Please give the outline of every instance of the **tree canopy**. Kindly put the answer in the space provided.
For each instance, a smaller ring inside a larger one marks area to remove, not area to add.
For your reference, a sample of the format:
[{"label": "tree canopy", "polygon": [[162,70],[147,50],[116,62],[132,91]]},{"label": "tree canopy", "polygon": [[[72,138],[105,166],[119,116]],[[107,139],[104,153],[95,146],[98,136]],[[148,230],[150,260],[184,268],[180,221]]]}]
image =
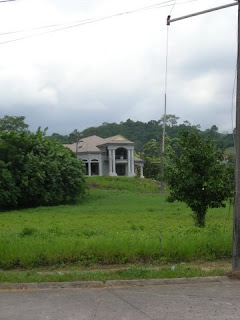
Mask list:
[{"label": "tree canopy", "polygon": [[75,158],[75,156],[71,151],[60,144],[52,141],[43,135],[45,134],[38,129],[37,133],[31,133],[23,131],[2,131],[0,134],[0,208],[8,208],[31,207],[43,205],[55,205],[65,203],[73,202],[80,196],[84,194],[86,186],[84,175],[84,170],[81,162]]},{"label": "tree canopy", "polygon": [[233,171],[231,166],[228,166],[224,160],[222,152],[221,153],[211,138],[203,139],[198,132],[185,132],[180,133],[180,138],[175,142],[177,146],[174,152],[173,148],[169,147],[167,153],[165,173],[166,179],[168,183],[170,191],[169,201],[180,201],[184,202],[192,209],[194,218],[197,226],[202,227],[205,225],[205,216],[208,208],[215,208],[225,206],[224,200],[231,198],[233,189]]},{"label": "tree canopy", "polygon": [[[110,123],[104,122],[101,126],[91,127],[81,131],[81,136],[82,138],[95,135],[105,138],[119,134],[134,142],[135,144],[135,150],[138,152],[143,152],[143,147],[151,140],[162,141],[162,133],[163,117],[159,120],[151,120],[147,122],[128,120],[117,123]],[[200,125],[193,125],[188,121],[186,120],[182,123],[178,123],[180,117],[170,114],[166,115],[166,136],[172,139],[178,137],[180,131],[184,130],[189,131],[198,131],[202,137],[212,136],[219,148],[223,149],[233,146],[233,135],[231,134],[218,132],[218,128],[214,125],[209,129],[202,131],[200,129]],[[53,133],[49,138],[55,141],[59,141],[61,143],[72,143],[76,141],[76,129],[68,135],[61,135],[57,133]]]},{"label": "tree canopy", "polygon": [[0,118],[0,132],[5,130],[6,131],[27,131],[29,126],[25,122],[25,117],[23,116],[12,116],[6,115],[2,118]]}]

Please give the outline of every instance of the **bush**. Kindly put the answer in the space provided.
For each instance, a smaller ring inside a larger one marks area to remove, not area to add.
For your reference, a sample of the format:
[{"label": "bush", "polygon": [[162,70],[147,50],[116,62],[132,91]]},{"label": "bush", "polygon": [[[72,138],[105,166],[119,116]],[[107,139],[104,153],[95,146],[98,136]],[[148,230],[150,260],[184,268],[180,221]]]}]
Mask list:
[{"label": "bush", "polygon": [[43,205],[54,205],[72,202],[79,196],[84,194],[86,186],[84,175],[84,170],[81,162],[75,158],[75,155],[65,147],[46,138],[42,132],[39,130],[35,133],[11,131],[11,132],[4,131],[0,133],[0,208],[6,209],[24,207],[31,207]]}]

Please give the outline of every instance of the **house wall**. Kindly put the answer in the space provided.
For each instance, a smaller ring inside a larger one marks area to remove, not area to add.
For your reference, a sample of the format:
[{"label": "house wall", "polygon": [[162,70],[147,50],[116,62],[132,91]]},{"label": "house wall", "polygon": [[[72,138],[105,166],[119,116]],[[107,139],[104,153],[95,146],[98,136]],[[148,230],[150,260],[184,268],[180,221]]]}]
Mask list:
[{"label": "house wall", "polygon": [[[134,167],[134,147],[135,146],[131,145],[130,145],[108,144],[108,154],[109,152],[108,160],[109,158],[108,167],[109,165],[108,171],[110,176],[117,176],[116,170],[116,166],[119,164],[125,165],[125,175],[131,177],[131,176],[135,176]],[[120,148],[124,148],[127,152],[127,159],[116,159],[116,150]]]},{"label": "house wall", "polygon": [[[131,177],[136,175],[135,168],[136,170],[136,165],[140,166],[141,170],[140,176],[143,177],[143,164],[136,164],[134,161],[134,147],[131,145],[125,146],[114,144],[108,145],[108,148],[105,147],[101,148],[101,153],[81,153],[77,155],[77,158],[83,160],[84,163],[87,163],[87,172],[86,172],[88,176],[94,175],[93,167],[96,166],[96,162],[98,165],[98,175],[102,176],[118,176],[117,172],[123,175],[123,169],[125,172],[125,176]],[[127,158],[122,159],[116,159],[116,150],[119,148],[124,148],[127,153]],[[107,148],[109,153],[107,155]]]},{"label": "house wall", "polygon": [[84,163],[88,163],[88,175],[92,175],[91,166],[92,163],[98,163],[99,169],[99,175],[102,176],[103,174],[103,167],[102,158],[102,154],[92,153],[82,153],[77,155],[77,158],[83,160]]}]

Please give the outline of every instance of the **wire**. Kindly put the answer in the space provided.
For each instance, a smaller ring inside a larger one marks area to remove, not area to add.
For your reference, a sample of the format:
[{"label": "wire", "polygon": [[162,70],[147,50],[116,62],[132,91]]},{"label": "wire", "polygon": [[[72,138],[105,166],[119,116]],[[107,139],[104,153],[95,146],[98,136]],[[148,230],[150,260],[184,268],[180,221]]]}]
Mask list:
[{"label": "wire", "polygon": [[17,0],[1,0],[0,3],[8,2],[15,1]]},{"label": "wire", "polygon": [[[36,30],[41,29],[54,27],[61,26],[69,24],[78,23],[89,21],[98,21],[99,19],[103,19],[109,17],[109,18],[120,15],[126,14],[143,10],[151,9],[170,2],[175,1],[173,0],[168,0],[166,1],[148,6],[137,9],[132,11],[120,13],[115,14],[110,16],[97,18],[88,19],[72,21],[71,22],[55,24],[38,27],[29,29],[24,29],[15,31],[0,33],[0,35],[5,35],[17,33],[33,31]],[[10,0],[13,1],[17,1],[15,0]]]},{"label": "wire", "polygon": [[[1,33],[0,32],[0,36],[19,33],[26,32],[28,32],[37,30],[51,28],[65,25],[70,24],[70,23],[60,23],[58,24],[54,24],[45,26],[37,27],[29,29],[25,29],[14,31],[7,32]],[[79,20],[72,22],[71,23],[75,23],[91,21],[94,19],[82,19],[84,20]]]},{"label": "wire", "polygon": [[171,16],[173,10],[176,4],[176,0],[174,0],[174,2],[170,11],[169,16]]},{"label": "wire", "polygon": [[234,146],[234,150],[236,149],[235,136],[234,128],[233,117],[234,101],[235,91],[236,87],[237,73],[237,65],[236,67],[234,79],[233,86],[232,94],[231,109],[231,116],[232,126],[233,142]]},{"label": "wire", "polygon": [[[139,12],[142,11],[161,8],[171,6],[173,5],[168,3],[173,1],[175,0],[169,0],[167,1],[161,2],[153,5],[144,7],[129,11],[119,13],[108,16],[92,19],[79,20],[71,23],[76,23],[75,24],[68,26],[52,30],[39,33],[18,38],[4,41],[0,42],[0,45],[27,39],[39,36],[46,34],[60,31],[72,28],[78,27],[84,25],[101,21],[110,19],[116,17]],[[2,34],[2,36],[16,33],[33,31],[43,29],[60,26],[62,26],[70,23],[64,23],[62,24],[57,24],[44,26],[31,29],[20,30],[16,31],[1,33],[0,32],[0,37]],[[190,0],[174,4],[176,5],[180,5],[185,4],[190,2],[201,1],[199,0]],[[15,1],[17,0],[13,0],[11,1]]]}]

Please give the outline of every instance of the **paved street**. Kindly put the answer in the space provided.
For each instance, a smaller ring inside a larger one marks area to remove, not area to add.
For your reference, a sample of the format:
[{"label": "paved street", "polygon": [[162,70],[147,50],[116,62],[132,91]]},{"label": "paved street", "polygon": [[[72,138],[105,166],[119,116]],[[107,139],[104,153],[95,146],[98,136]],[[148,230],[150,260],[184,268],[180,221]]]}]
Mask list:
[{"label": "paved street", "polygon": [[211,319],[221,320],[240,319],[240,281],[232,281],[228,280],[222,282],[179,284],[134,287],[108,288],[57,289],[32,290],[30,291],[8,291],[4,290],[0,291],[0,320],[82,320],[86,319],[90,320],[94,319],[103,320],[117,319],[128,320],[154,320],[158,319],[171,320],[192,319],[197,320],[202,319],[206,320]]}]

